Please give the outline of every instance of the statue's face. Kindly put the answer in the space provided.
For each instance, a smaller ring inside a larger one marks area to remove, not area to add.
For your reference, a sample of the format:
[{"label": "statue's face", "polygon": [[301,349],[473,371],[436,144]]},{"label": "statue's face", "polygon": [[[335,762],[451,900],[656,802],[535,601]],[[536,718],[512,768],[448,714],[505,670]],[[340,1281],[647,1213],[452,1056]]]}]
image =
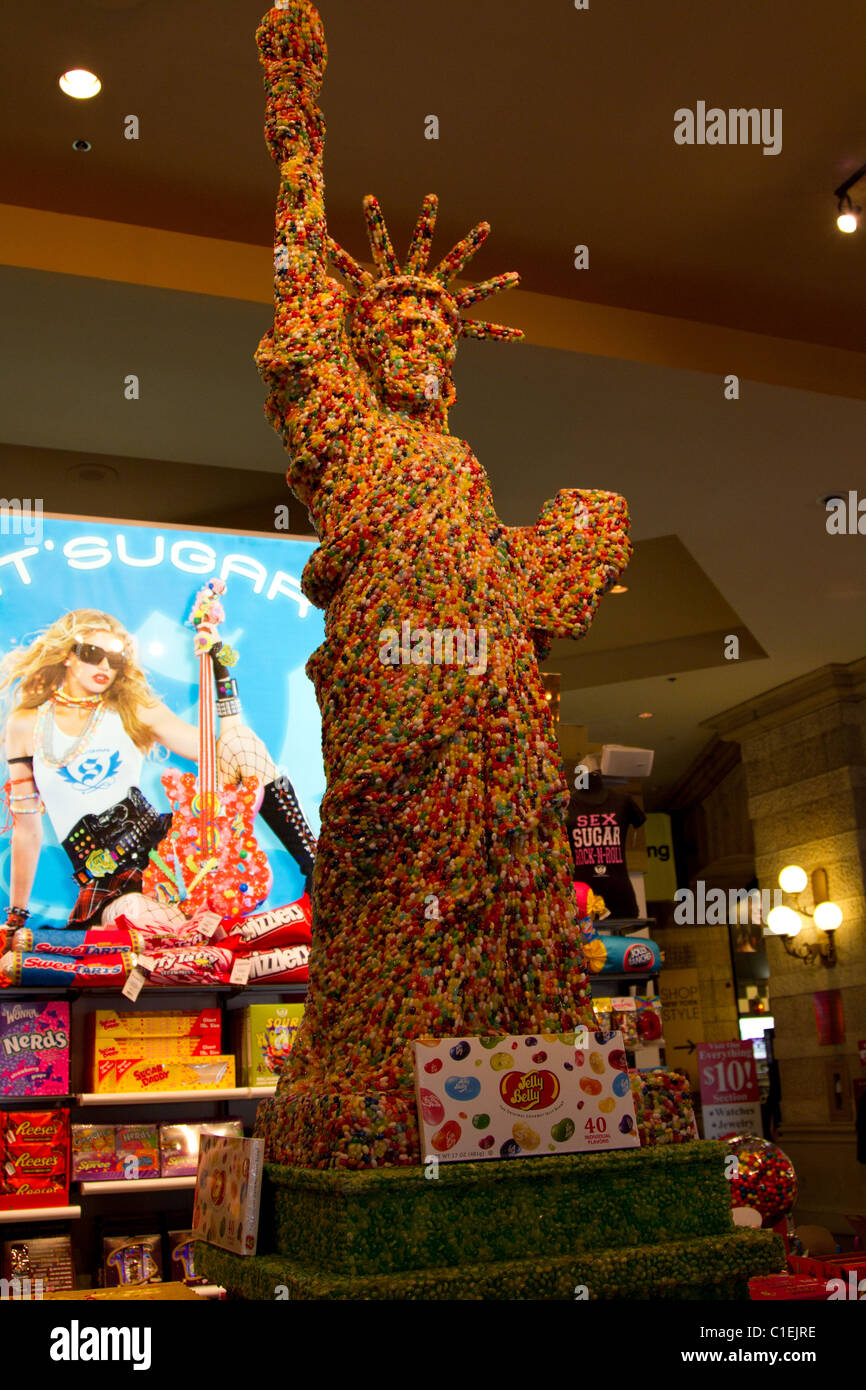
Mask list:
[{"label": "statue's face", "polygon": [[404,409],[410,405],[428,403],[432,407],[440,397],[449,405],[453,395],[449,371],[456,355],[456,339],[451,319],[443,309],[438,295],[432,291],[386,295],[365,306],[352,332],[355,354],[372,379],[379,398],[392,409]]}]

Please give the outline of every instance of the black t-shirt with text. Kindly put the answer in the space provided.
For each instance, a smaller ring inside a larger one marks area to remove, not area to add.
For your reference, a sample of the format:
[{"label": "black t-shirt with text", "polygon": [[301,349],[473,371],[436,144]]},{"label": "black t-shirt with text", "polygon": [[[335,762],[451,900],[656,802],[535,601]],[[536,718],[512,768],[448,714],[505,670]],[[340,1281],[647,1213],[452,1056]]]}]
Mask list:
[{"label": "black t-shirt with text", "polygon": [[594,892],[602,897],[611,916],[618,919],[633,919],[638,917],[637,904],[626,866],[625,842],[628,826],[638,827],[644,823],[646,817],[634,800],[625,792],[606,786],[599,777],[591,776],[589,789],[572,791],[567,818],[568,835],[574,861],[576,879],[588,885]]}]

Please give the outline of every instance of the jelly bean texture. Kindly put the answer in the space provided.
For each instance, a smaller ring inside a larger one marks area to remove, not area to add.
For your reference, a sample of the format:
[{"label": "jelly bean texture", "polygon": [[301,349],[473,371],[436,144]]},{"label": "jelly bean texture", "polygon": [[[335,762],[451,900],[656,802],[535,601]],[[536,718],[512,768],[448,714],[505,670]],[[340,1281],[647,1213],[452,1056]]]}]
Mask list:
[{"label": "jelly bean texture", "polygon": [[266,141],[280,172],[275,231],[274,321],[255,354],[268,394],[266,413],[288,453],[287,484],[313,521],[320,543],[302,573],[303,596],[326,613],[326,639],[306,663],[320,705],[326,782],[313,884],[313,945],[306,1013],[274,1099],[261,1106],[256,1127],[273,1161],[317,1168],[421,1163],[411,1041],[419,1036],[540,1035],[593,1025],[564,821],[567,797],[556,737],[537,664],[553,636],[581,637],[630,554],[626,505],[615,493],[586,489],[562,490],[531,527],[510,528],[497,518],[488,479],[469,445],[449,432],[448,412],[456,397],[451,373],[459,340],[468,337],[506,341],[522,333],[465,316],[470,304],[517,283],[512,273],[464,289],[465,267],[490,230],[482,222],[437,264],[430,257],[438,200],[426,197],[404,263],[398,261],[377,200],[363,202],[374,269],[369,271],[328,237],[323,184],[324,121],[316,102],[328,59],[321,19],[309,0],[288,0],[267,13],[257,34],[266,90]]}]

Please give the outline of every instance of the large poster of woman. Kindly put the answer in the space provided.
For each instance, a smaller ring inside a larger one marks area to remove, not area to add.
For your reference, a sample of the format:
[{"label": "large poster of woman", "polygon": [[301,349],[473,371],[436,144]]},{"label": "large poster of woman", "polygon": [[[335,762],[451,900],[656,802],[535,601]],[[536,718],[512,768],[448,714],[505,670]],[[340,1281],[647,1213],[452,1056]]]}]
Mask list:
[{"label": "large poster of woman", "polygon": [[[161,778],[170,768],[198,773],[200,668],[189,618],[196,593],[214,579],[225,617],[219,632],[226,663],[216,668],[216,757],[222,783],[254,776],[262,792],[253,831],[274,876],[265,907],[296,901],[309,886],[324,781],[318,708],[303,666],[323,637],[322,615],[301,594],[300,575],[315,543],[305,540],[99,520],[42,516],[27,536],[0,536],[0,775],[7,788],[7,812],[0,835],[0,923],[80,927],[109,922],[121,911],[132,921],[153,918],[154,902],[142,881],[170,823],[171,810]],[[160,902],[160,918],[168,923],[182,908]]]}]

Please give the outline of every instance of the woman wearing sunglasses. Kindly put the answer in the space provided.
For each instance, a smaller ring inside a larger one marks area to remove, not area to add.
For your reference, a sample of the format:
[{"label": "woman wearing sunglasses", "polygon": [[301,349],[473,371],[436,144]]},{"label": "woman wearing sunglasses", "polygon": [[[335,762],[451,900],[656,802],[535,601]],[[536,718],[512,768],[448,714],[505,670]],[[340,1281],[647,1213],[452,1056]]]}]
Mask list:
[{"label": "woman wearing sunglasses", "polygon": [[[139,788],[144,757],[158,744],[194,762],[200,753],[198,729],[177,717],[156,697],[135,657],[133,640],[116,618],[99,610],[83,609],[66,614],[25,649],[8,654],[2,665],[0,696],[17,683],[17,700],[6,722],[6,757],[9,764],[12,825],[9,927],[24,927],[42,844],[41,811],[45,810],[71,862],[80,892],[67,924],[78,927],[109,922],[122,912],[131,920],[175,926],[187,922],[181,910],[142,896],[140,888],[149,853],[165,836],[172,817],[151,807]],[[309,885],[315,843],[287,779],[276,780],[276,769],[261,741],[241,724],[235,701],[223,719],[217,751],[223,777],[233,782],[253,773],[266,785],[260,813],[298,863]]]}]

